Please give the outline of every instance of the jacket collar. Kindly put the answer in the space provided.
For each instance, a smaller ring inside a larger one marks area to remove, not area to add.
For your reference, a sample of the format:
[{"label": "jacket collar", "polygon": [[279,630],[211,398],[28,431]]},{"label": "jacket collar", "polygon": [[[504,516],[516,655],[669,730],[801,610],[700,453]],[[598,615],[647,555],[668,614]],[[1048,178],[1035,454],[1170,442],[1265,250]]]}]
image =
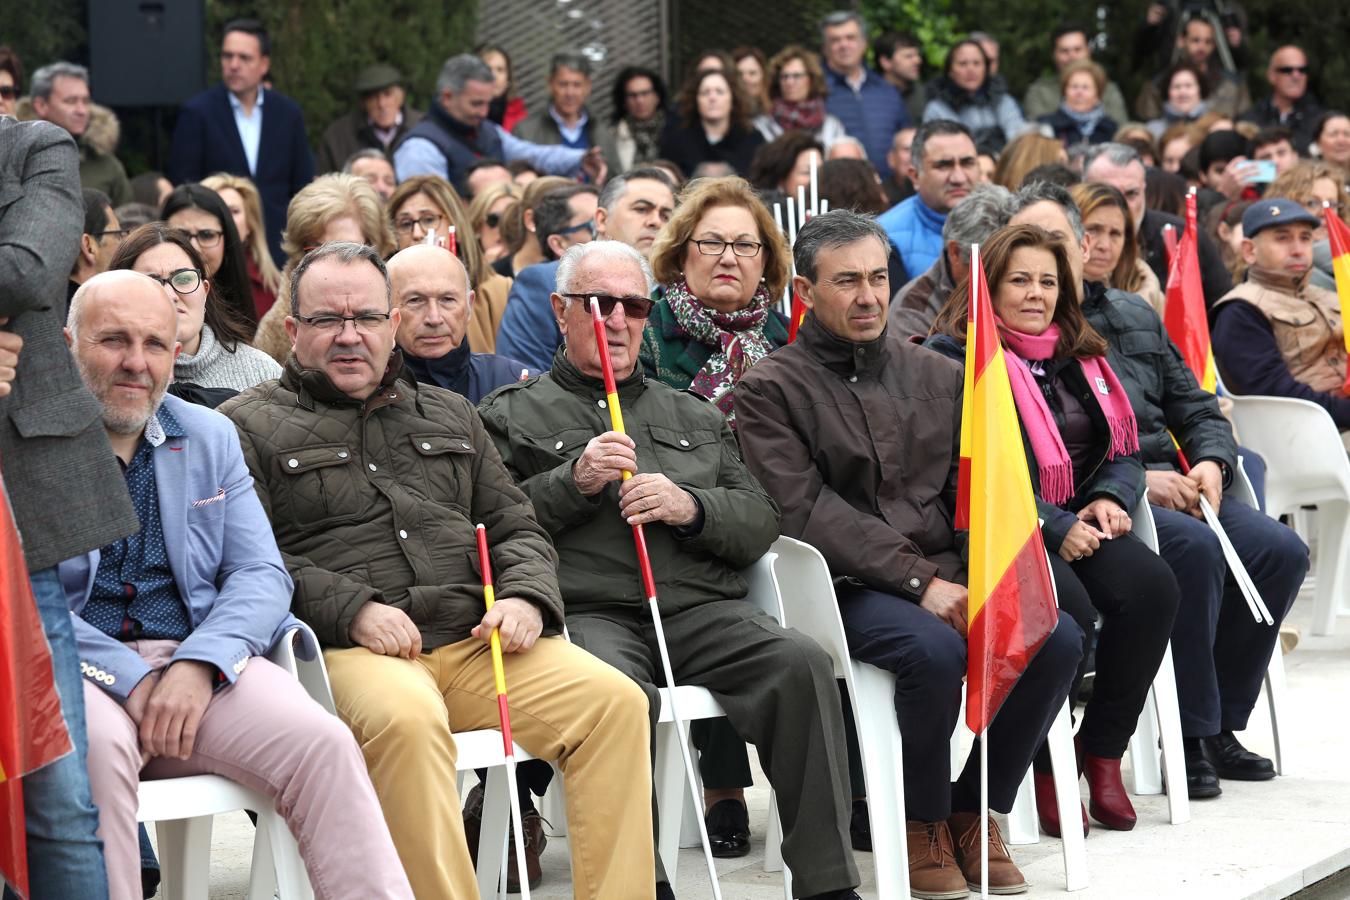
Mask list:
[{"label": "jacket collar", "polygon": [[[576,368],[566,355],[566,345],[557,348],[550,371],[550,376],[561,388],[574,395],[603,400],[606,394],[603,380],[586,375]],[[631,375],[615,384],[621,401],[636,400],[646,389],[645,373],[642,366],[639,362]]]},{"label": "jacket collar", "polygon": [[410,390],[407,384],[396,385],[404,365],[402,350],[395,347],[378,386],[366,400],[357,400],[336,388],[323,370],[301,367],[293,352],[287,357],[281,379],[282,385],[296,392],[299,404],[312,412],[317,405],[362,407],[367,414],[399,398],[402,392],[415,393],[415,381]]},{"label": "jacket collar", "polygon": [[429,106],[428,117],[455,136],[467,141],[472,141],[476,139],[480,128],[474,128],[452,117],[444,108],[438,99],[433,99]]},{"label": "jacket collar", "polygon": [[1301,274],[1296,276],[1286,272],[1263,269],[1253,266],[1247,270],[1247,279],[1261,287],[1281,294],[1290,295],[1301,299],[1312,272],[1311,266]]},{"label": "jacket collar", "polygon": [[438,358],[422,358],[405,351],[403,355],[404,363],[418,381],[432,383],[451,390],[457,390],[453,385],[463,385],[467,384],[471,355],[468,339],[464,339],[456,348]]},{"label": "jacket collar", "polygon": [[798,329],[797,340],[809,354],[831,371],[844,375],[875,375],[885,362],[887,331],[873,341],[862,343],[848,341],[834,335],[820,325],[813,313],[808,313]]},{"label": "jacket collar", "polygon": [[947,219],[947,214],[938,212],[927,206],[920,195],[916,192],[913,196],[916,215],[934,230],[941,231]]}]

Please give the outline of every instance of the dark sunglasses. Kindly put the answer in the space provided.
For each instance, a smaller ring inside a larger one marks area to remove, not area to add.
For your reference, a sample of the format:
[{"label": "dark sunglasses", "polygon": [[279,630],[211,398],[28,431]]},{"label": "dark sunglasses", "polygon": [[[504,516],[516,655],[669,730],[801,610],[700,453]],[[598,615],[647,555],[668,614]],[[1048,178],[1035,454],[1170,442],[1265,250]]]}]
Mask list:
[{"label": "dark sunglasses", "polygon": [[488,213],[484,221],[487,228],[497,228],[501,221],[501,213]]},{"label": "dark sunglasses", "polygon": [[0,88],[0,97],[9,100],[13,100],[19,96],[19,90],[13,85],[2,85]]},{"label": "dark sunglasses", "polygon": [[581,300],[586,304],[589,311],[589,304],[592,299],[597,300],[602,317],[609,317],[617,304],[622,304],[626,318],[647,319],[655,303],[649,297],[635,296],[616,297],[602,294],[590,294],[568,293],[561,296],[576,300]]},{"label": "dark sunglasses", "polygon": [[1302,74],[1306,75],[1310,70],[1308,66],[1284,66],[1280,67],[1276,67],[1275,71],[1280,74],[1287,75],[1296,74]]}]

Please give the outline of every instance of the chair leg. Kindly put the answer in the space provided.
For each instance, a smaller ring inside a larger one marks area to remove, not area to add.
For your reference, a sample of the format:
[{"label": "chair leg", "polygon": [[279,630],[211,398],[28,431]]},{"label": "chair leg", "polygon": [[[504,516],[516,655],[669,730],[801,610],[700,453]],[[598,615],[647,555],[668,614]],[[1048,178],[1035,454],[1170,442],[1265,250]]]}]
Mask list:
[{"label": "chair leg", "polygon": [[1277,773],[1282,776],[1286,774],[1283,759],[1281,736],[1281,723],[1280,708],[1285,705],[1286,680],[1282,649],[1277,641],[1264,679],[1271,724],[1275,755],[1274,762]]},{"label": "chair leg", "polygon": [[[1179,709],[1172,652],[1169,643],[1164,655],[1150,693],[1154,700],[1161,740],[1162,765],[1168,785],[1186,785],[1186,778]],[[1189,796],[1187,790],[1177,789],[1168,792],[1169,815],[1171,824],[1176,825],[1190,821]]]},{"label": "chair leg", "polygon": [[255,840],[267,839],[274,865],[280,900],[312,900],[313,894],[297,842],[284,818],[272,808],[259,813],[258,829],[260,833]]},{"label": "chair leg", "polygon": [[1040,836],[1032,771],[1029,769],[1019,788],[1012,809],[1008,815],[1008,844],[1013,845],[1023,845],[1039,843]]},{"label": "chair leg", "polygon": [[782,828],[777,805],[776,792],[771,790],[766,836],[764,872],[783,872],[784,900],[793,900],[791,871],[784,863],[782,855]]},{"label": "chair leg", "polygon": [[[1316,519],[1317,546],[1315,564],[1313,635],[1329,635],[1334,633],[1337,615],[1342,613],[1342,605],[1347,602],[1344,597],[1346,557],[1350,552],[1350,505],[1343,501],[1331,501],[1318,504]],[[1350,615],[1350,608],[1343,612]]]},{"label": "chair leg", "polygon": [[162,881],[162,895],[168,900],[208,900],[211,838],[213,819],[212,815],[193,818],[156,822],[156,835],[159,841]]},{"label": "chair leg", "polygon": [[[695,777],[700,779],[697,791],[682,790],[682,807],[679,840],[679,849],[702,849],[702,841],[696,817],[702,816],[704,812],[701,800],[703,794],[700,774],[698,767],[699,754],[692,744],[692,734],[690,734],[690,747],[691,757],[695,762]],[[700,798],[699,802],[695,803],[695,797]],[[670,727],[674,731],[673,723]]]},{"label": "chair leg", "polygon": [[506,782],[507,770],[504,764],[490,767],[485,787],[476,871],[480,897],[485,899],[504,895],[506,887],[505,869],[508,857],[508,843],[511,814],[508,788]]},{"label": "chair leg", "polygon": [[1060,819],[1066,891],[1084,890],[1088,885],[1085,841],[1081,829],[1071,825],[1081,821],[1080,801],[1077,765],[1073,744],[1069,709],[1067,701],[1050,728],[1048,740]]},{"label": "chair leg", "polygon": [[685,788],[683,763],[678,743],[678,733],[672,722],[658,724],[655,744],[654,783],[657,799],[658,833],[658,852],[670,886],[674,890],[677,874],[681,824],[683,817]]},{"label": "chair leg", "polygon": [[863,663],[852,662],[853,683],[850,697],[857,726],[868,798],[868,806],[878,898],[906,898],[910,896],[906,837],[904,831],[904,796],[901,737],[894,713],[895,678],[890,673]]},{"label": "chair leg", "polygon": [[1155,683],[1150,687],[1144,707],[1141,711],[1135,731],[1130,740],[1129,749],[1132,765],[1132,792],[1137,795],[1152,795],[1163,793],[1162,773],[1160,765],[1157,693],[1157,680],[1155,676]]},{"label": "chair leg", "polygon": [[278,892],[277,875],[272,850],[272,844],[265,829],[260,827],[255,829],[248,894],[249,900],[271,900]]}]

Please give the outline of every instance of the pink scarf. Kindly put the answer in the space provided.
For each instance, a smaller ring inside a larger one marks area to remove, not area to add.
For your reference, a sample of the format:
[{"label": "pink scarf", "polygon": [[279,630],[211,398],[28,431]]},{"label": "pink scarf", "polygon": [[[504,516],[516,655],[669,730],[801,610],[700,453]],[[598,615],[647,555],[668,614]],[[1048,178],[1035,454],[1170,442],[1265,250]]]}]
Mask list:
[{"label": "pink scarf", "polygon": [[[1006,363],[1016,406],[1022,423],[1027,432],[1039,469],[1040,497],[1056,506],[1067,502],[1074,494],[1075,479],[1070,458],[1051,410],[1028,365],[1028,361],[1044,361],[1054,357],[1060,334],[1058,327],[1052,323],[1040,336],[1014,331],[999,320],[998,329],[1009,354]],[[1091,357],[1078,360],[1090,388],[1108,422],[1110,433],[1108,459],[1137,452],[1139,448],[1137,424],[1125,390],[1103,357]]]}]

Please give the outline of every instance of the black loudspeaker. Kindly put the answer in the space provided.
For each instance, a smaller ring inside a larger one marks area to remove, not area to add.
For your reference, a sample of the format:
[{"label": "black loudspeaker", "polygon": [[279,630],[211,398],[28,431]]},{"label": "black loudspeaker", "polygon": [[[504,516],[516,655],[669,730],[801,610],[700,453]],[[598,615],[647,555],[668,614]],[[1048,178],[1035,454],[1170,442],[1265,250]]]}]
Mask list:
[{"label": "black loudspeaker", "polygon": [[203,90],[205,86],[204,0],[93,0],[89,4],[89,27],[91,91],[96,102],[112,106],[176,106]]}]

